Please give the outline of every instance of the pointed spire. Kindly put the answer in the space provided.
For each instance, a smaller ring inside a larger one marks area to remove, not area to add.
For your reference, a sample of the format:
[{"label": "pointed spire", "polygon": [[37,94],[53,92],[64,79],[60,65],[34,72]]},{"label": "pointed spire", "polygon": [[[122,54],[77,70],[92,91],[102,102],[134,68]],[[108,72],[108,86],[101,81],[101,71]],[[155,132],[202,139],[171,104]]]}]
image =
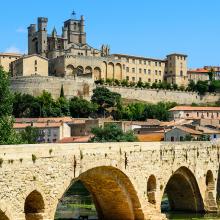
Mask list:
[{"label": "pointed spire", "polygon": [[57,32],[55,26],[52,32],[52,37],[56,37],[57,36]]}]

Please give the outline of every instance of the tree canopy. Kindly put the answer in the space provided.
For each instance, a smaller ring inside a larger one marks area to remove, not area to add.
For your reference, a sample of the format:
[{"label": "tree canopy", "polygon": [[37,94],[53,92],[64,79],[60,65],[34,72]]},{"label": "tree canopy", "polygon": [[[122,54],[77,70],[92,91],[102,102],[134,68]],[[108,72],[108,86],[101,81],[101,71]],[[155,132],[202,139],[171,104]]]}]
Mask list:
[{"label": "tree canopy", "polygon": [[132,131],[127,132],[123,132],[122,130],[117,124],[113,123],[109,123],[102,128],[103,127],[98,127],[92,128],[91,132],[95,135],[94,136],[91,140],[91,142],[133,142],[137,141],[137,137],[134,135]]}]

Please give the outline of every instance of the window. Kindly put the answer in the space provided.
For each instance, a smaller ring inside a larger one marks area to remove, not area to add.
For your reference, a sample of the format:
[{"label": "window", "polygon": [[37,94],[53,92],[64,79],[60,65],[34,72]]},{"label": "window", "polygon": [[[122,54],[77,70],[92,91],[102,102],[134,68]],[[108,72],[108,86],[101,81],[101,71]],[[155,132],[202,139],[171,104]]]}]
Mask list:
[{"label": "window", "polygon": [[183,75],[183,71],[181,69],[180,74],[181,78]]},{"label": "window", "polygon": [[129,76],[126,76],[126,80],[129,81]]},{"label": "window", "polygon": [[132,77],[132,81],[134,82],[135,81],[135,77]]},{"label": "window", "polygon": [[159,82],[157,81],[159,80],[155,79],[155,83]]},{"label": "window", "polygon": [[140,83],[142,80],[141,76],[139,79]]},{"label": "window", "polygon": [[207,117],[209,117],[209,113],[207,111]]},{"label": "window", "polygon": [[161,80],[158,81],[161,83]]},{"label": "window", "polygon": [[146,68],[145,70],[144,68],[144,74],[148,73],[147,72]]},{"label": "window", "polygon": [[151,82],[151,80],[152,79],[148,78],[148,82]]},{"label": "window", "polygon": [[142,64],[142,60],[139,60],[139,64]]},{"label": "window", "polygon": [[132,63],[135,64],[135,59],[132,59]]},{"label": "window", "polygon": [[37,71],[37,67],[35,67],[35,71]]},{"label": "window", "polygon": [[127,67],[126,70],[126,72],[129,72],[129,67]]},{"label": "window", "polygon": [[162,73],[160,70],[159,73],[160,77]]},{"label": "window", "polygon": [[151,70],[149,68],[148,73],[149,74],[151,74]]},{"label": "window", "polygon": [[156,69],[155,71],[155,75],[157,75],[158,71]]},{"label": "window", "polygon": [[199,117],[199,112],[197,112],[197,117]]},{"label": "window", "polygon": [[132,68],[132,73],[135,73],[135,68]]},{"label": "window", "polygon": [[189,114],[187,112],[186,116],[189,117]]},{"label": "window", "polygon": [[174,142],[174,138],[175,137],[171,136],[171,142]]},{"label": "window", "polygon": [[142,69],[140,67],[139,72],[140,73],[142,73]]},{"label": "window", "polygon": [[151,61],[148,61],[148,65],[150,66],[151,65]]},{"label": "window", "polygon": [[144,60],[144,65],[146,65],[146,60]]},{"label": "window", "polygon": [[35,65],[37,65],[37,60],[35,60]]},{"label": "window", "polygon": [[159,66],[161,67],[161,62],[159,62]]},{"label": "window", "polygon": [[155,62],[155,66],[157,66],[157,64],[159,63]]},{"label": "window", "polygon": [[180,135],[180,141],[183,141],[184,140],[182,135],[181,137]]}]

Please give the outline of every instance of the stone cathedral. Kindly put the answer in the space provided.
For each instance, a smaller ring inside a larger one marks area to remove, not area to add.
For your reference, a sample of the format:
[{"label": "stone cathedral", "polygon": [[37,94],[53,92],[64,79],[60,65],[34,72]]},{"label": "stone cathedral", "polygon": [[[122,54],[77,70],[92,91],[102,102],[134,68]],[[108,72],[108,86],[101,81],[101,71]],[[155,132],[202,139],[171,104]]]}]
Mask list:
[{"label": "stone cathedral", "polygon": [[171,83],[175,83],[179,85],[185,85],[188,83],[187,74],[187,55],[175,53],[169,55],[164,59],[159,59],[134,56],[122,54],[110,54],[110,47],[107,45],[102,45],[100,49],[94,48],[87,43],[84,16],[81,16],[80,19],[70,19],[64,22],[62,29],[62,34],[58,35],[55,26],[49,35],[47,27],[48,19],[43,17],[38,17],[38,24],[31,24],[28,28],[28,54],[30,55],[37,54],[48,59],[49,65],[49,75],[61,77],[70,76],[91,76],[94,80],[105,79],[110,79],[127,80],[133,82],[143,81],[151,84],[155,82],[158,83],[165,80]]}]

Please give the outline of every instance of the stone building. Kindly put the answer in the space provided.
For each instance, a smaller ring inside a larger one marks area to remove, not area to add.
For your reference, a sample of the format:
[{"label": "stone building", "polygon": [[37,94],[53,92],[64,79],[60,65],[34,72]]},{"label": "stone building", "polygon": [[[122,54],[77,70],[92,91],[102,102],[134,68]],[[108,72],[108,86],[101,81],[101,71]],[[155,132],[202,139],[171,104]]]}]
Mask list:
[{"label": "stone building", "polygon": [[0,66],[2,66],[4,70],[4,71],[9,72],[11,71],[11,67],[10,66],[11,62],[12,62],[18,59],[22,56],[21,54],[11,53],[0,53]]},{"label": "stone building", "polygon": [[158,59],[135,56],[120,54],[110,54],[110,47],[107,45],[102,45],[100,49],[96,49],[90,46],[87,42],[85,28],[85,21],[83,15],[79,20],[75,19],[70,19],[64,22],[62,30],[62,35],[58,35],[55,27],[52,31],[51,35],[48,35],[47,27],[48,19],[40,17],[36,29],[36,24],[31,24],[28,28],[28,51],[29,55],[36,54],[49,58],[49,74],[60,77],[71,76],[76,77],[80,75],[89,75],[93,80],[106,79],[110,79],[127,80],[133,82],[141,81],[150,83],[166,81],[180,85],[186,86],[188,84],[187,73],[187,56],[183,54],[170,54],[164,59]]},{"label": "stone building", "polygon": [[209,70],[202,68],[199,68],[195,69],[190,69],[188,72],[188,77],[189,81],[194,81],[196,83],[199,81],[204,81],[209,80]]},{"label": "stone building", "polygon": [[213,119],[220,120],[220,107],[201,107],[183,106],[177,106],[169,110],[171,119],[175,120],[178,119],[185,119],[189,120],[202,119]]},{"label": "stone building", "polygon": [[31,55],[29,55],[21,57],[18,59],[12,62],[11,63],[11,68],[12,76],[31,76],[35,75],[42,76],[48,76],[48,59],[39,55],[35,54]]}]

